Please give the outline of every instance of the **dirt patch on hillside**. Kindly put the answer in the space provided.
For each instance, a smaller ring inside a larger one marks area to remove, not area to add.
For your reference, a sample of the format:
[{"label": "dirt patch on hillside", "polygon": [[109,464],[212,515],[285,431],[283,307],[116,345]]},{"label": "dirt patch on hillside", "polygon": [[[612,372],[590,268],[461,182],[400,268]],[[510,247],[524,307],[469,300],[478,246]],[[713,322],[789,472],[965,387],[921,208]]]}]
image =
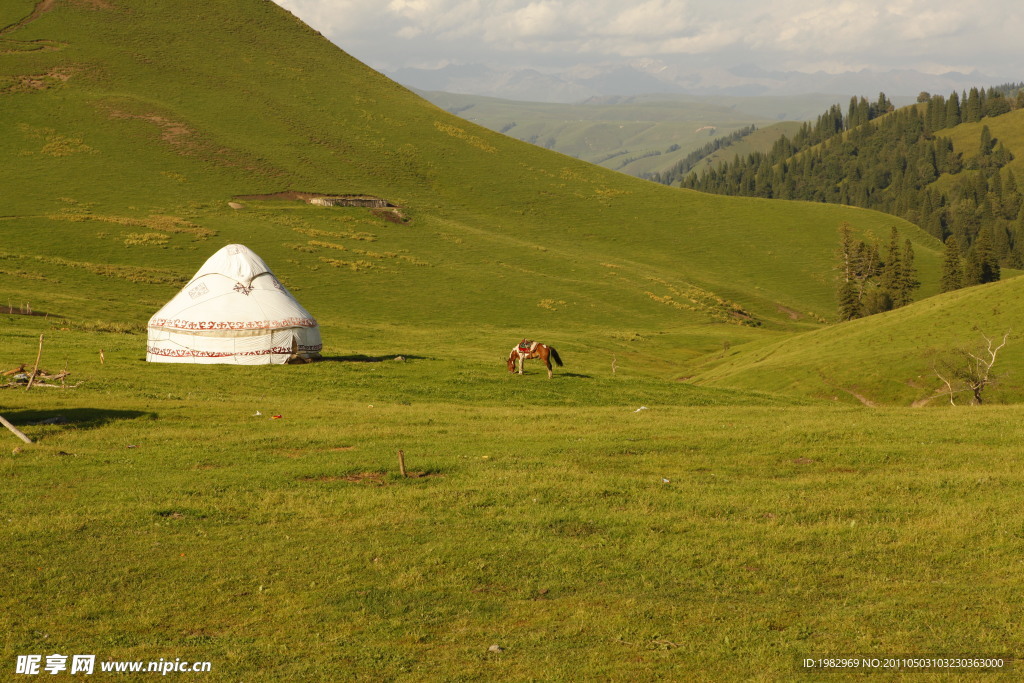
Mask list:
[{"label": "dirt patch on hillside", "polygon": [[239,201],[282,200],[296,200],[307,201],[313,198],[331,196],[321,193],[305,192],[290,190],[281,192],[266,194],[240,195],[231,198]]},{"label": "dirt patch on hillside", "polygon": [[[52,10],[57,5],[57,0],[40,0],[30,14],[19,21],[0,29],[0,36],[15,31],[31,23],[38,19],[44,14]],[[98,10],[107,10],[112,9],[112,5],[106,0],[62,0],[67,4]]]},{"label": "dirt patch on hillside", "polygon": [[328,194],[323,193],[292,190],[273,193],[242,195],[231,197],[235,202],[246,201],[302,201],[308,204],[335,207],[351,207],[369,209],[372,215],[387,221],[395,223],[405,223],[408,219],[397,206],[382,198],[371,195],[338,193]]},{"label": "dirt patch on hillside", "polygon": [[917,399],[911,403],[911,407],[917,408],[918,407],[922,407],[927,405],[934,400],[940,398],[945,398],[948,400],[949,396],[949,392],[944,392],[940,390],[938,390],[932,395]]},{"label": "dirt patch on hillside", "polygon": [[878,407],[878,404],[857,391],[840,387],[841,390],[849,394],[860,401],[863,405],[870,407]]},{"label": "dirt patch on hillside", "polygon": [[5,94],[26,93],[42,91],[63,85],[72,77],[74,70],[67,68],[55,69],[43,74],[17,75],[0,81],[0,92]]},{"label": "dirt patch on hillside", "polygon": [[0,30],[0,36],[16,30],[34,21],[47,12],[53,9],[54,5],[56,4],[56,0],[42,0],[36,6],[31,14],[23,19]]},{"label": "dirt patch on hillside", "polygon": [[143,109],[131,111],[138,103],[133,102],[125,103],[123,99],[96,104],[97,109],[106,114],[109,118],[117,120],[135,120],[149,123],[157,129],[160,141],[168,145],[173,151],[183,156],[194,157],[218,166],[238,168],[270,178],[280,176],[282,172],[265,161],[243,150],[225,147],[219,144],[201,131],[193,128],[181,121],[156,111]]},{"label": "dirt patch on hillside", "polygon": [[195,136],[194,131],[184,124],[156,114],[134,114],[115,109],[110,109],[107,114],[113,119],[129,119],[146,121],[155,125],[161,130],[161,140],[188,153],[196,151],[200,146],[190,140]]},{"label": "dirt patch on hillside", "polygon": [[788,307],[784,306],[780,304],[776,304],[776,307],[779,312],[784,314],[788,316],[791,320],[798,320],[802,318],[802,315],[797,311]]}]

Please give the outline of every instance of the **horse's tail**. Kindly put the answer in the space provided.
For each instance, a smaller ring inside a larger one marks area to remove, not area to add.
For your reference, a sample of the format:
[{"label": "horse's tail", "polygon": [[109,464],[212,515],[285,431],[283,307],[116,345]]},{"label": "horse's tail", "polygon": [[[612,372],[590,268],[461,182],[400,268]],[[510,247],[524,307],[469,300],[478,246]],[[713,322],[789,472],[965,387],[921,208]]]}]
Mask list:
[{"label": "horse's tail", "polygon": [[563,363],[557,351],[554,347],[549,347],[551,358],[553,359],[557,366],[562,367]]}]

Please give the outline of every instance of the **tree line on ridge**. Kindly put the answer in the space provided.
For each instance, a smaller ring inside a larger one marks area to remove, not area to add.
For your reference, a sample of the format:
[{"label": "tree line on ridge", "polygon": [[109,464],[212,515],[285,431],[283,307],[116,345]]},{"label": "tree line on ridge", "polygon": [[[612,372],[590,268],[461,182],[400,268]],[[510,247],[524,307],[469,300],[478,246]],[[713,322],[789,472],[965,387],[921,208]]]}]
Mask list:
[{"label": "tree line on ridge", "polygon": [[[782,136],[768,152],[754,152],[701,174],[688,173],[679,184],[683,187],[719,194],[814,201],[856,206],[887,212],[912,222],[947,244],[941,286],[944,291],[1000,279],[1000,267],[1024,268],[1024,191],[1008,164],[1014,156],[983,122],[1024,107],[1024,84],[1011,84],[944,96],[921,92],[917,105],[896,109],[882,92],[874,103],[864,98],[852,98],[846,113],[836,104],[811,123],[805,123],[792,139]],[[908,303],[902,290],[865,286],[877,282],[893,252],[879,259],[877,245],[865,245],[865,249],[876,252],[875,265],[862,269],[864,288],[844,264],[840,295],[840,317],[845,319]],[[983,123],[974,151],[955,151],[952,140],[937,133],[963,123]],[[847,260],[856,245],[845,244],[841,235],[840,251]],[[869,295],[872,289],[888,293]]]}]

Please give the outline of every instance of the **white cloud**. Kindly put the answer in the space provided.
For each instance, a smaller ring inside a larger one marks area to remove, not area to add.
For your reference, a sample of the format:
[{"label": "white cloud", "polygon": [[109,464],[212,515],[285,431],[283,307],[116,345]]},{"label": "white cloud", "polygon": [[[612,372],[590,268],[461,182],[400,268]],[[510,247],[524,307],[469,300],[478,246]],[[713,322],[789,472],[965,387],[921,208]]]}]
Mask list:
[{"label": "white cloud", "polygon": [[688,3],[682,0],[646,0],[620,10],[608,20],[602,28],[607,34],[638,38],[657,37],[669,37],[693,30],[695,22],[689,20]]},{"label": "white cloud", "polygon": [[522,66],[544,59],[564,62],[643,57],[683,59],[697,55],[725,64],[744,62],[766,67],[816,70],[816,65],[886,68],[926,64],[934,71],[949,67],[989,69],[1001,67],[1000,73],[1024,72],[1024,57],[1018,48],[1024,16],[1010,0],[985,0],[983,8],[949,0],[778,0],[386,0],[276,0],[347,51],[378,68],[394,68],[415,64],[448,62],[513,63]]},{"label": "white cloud", "polygon": [[539,2],[531,2],[530,4],[514,12],[512,16],[511,26],[513,34],[521,38],[553,37],[559,35],[559,14],[551,3]]}]

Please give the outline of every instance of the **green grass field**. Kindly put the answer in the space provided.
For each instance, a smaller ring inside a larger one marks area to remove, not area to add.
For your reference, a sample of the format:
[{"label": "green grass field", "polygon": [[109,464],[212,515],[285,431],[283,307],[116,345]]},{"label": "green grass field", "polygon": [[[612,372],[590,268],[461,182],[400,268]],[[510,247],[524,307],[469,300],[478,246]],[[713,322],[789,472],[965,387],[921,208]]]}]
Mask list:
[{"label": "green grass field", "polygon": [[[793,678],[803,657],[846,654],[1007,654],[1024,645],[1014,606],[1021,595],[1016,568],[1024,542],[1017,502],[1024,480],[1019,468],[1020,409],[885,409],[797,403],[774,396],[734,393],[607,371],[580,372],[573,355],[551,382],[537,369],[514,378],[494,361],[450,359],[399,330],[366,349],[373,363],[356,359],[274,368],[210,367],[193,370],[142,362],[142,336],[52,329],[41,320],[7,319],[6,356],[31,357],[40,330],[47,336],[44,357],[67,361],[85,383],[76,389],[6,390],[2,410],[39,443],[0,457],[4,481],[5,661],[30,652],[94,653],[113,660],[175,659],[213,662],[212,680],[449,679],[654,679]],[[57,413],[71,420],[67,425],[31,426]],[[414,478],[397,476],[400,448]],[[388,358],[398,348],[407,354],[404,363]]]},{"label": "green grass field", "polygon": [[[19,655],[96,654],[98,661],[209,660],[208,680],[783,680],[797,678],[806,656],[1013,655],[1024,645],[1016,612],[1024,522],[1021,513],[1018,280],[937,296],[940,246],[919,229],[884,214],[836,206],[707,196],[646,183],[501,136],[449,115],[354,61],[272,3],[237,0],[216,4],[123,1],[61,4],[0,36],[0,373],[33,362],[43,335],[42,368],[69,371],[72,387],[0,388],[0,412],[34,441],[31,446],[0,430],[0,670],[12,677]],[[237,241],[254,249],[321,323],[326,361],[302,366],[252,367],[146,364],[144,324],[218,248]],[[837,226],[885,240],[893,226],[914,243],[923,300],[887,315],[833,326]],[[926,355],[1009,330],[1004,377],[986,407],[907,406],[928,392]],[[398,205],[400,215],[238,197],[283,192],[372,193]],[[537,364],[520,377],[507,374],[503,358],[523,336],[554,344],[566,362],[550,382]],[[1,10],[0,21],[15,25],[35,4],[24,1]],[[413,477],[398,476],[400,450]]]}]

